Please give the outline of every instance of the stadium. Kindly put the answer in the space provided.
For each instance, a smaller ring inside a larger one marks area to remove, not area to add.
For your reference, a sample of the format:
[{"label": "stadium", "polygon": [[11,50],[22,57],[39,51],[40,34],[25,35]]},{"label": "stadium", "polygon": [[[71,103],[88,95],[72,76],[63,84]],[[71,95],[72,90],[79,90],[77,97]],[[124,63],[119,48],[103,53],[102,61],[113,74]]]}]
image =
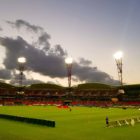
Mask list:
[{"label": "stadium", "polygon": [[140,136],[140,79],[139,75],[140,63],[139,65],[140,55],[140,0],[23,0],[2,0],[0,4],[0,140],[139,140]]},{"label": "stadium", "polygon": [[[14,139],[27,140],[37,139],[46,140],[44,139],[52,140],[59,139],[78,140],[76,139],[89,140],[94,139],[98,140],[106,139],[110,140],[115,139],[125,139],[130,140],[139,138],[140,118],[140,113],[139,109],[140,103],[140,85],[135,85],[113,86],[108,85],[99,83],[87,83],[78,85],[70,88],[52,84],[35,84],[28,86],[17,87],[9,84],[4,83],[0,83],[0,121],[1,125],[0,132],[0,138],[8,140]],[[106,122],[106,118],[108,118],[109,124]],[[132,124],[132,120],[134,121]]]}]

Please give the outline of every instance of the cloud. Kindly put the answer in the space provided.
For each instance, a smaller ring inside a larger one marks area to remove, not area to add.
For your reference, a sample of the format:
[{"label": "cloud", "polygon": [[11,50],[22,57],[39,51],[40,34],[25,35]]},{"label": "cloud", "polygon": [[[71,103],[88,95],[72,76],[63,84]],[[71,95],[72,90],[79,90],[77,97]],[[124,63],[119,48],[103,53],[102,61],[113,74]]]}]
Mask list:
[{"label": "cloud", "polygon": [[44,31],[43,30],[43,28],[39,26],[33,25],[32,25],[28,22],[21,19],[19,19],[14,22],[10,21],[6,21],[7,23],[11,25],[11,26],[16,28],[19,29],[23,27],[27,28],[26,29],[26,30],[35,32],[36,33]]},{"label": "cloud", "polygon": [[11,79],[12,75],[11,76],[11,71],[9,70],[4,69],[0,69],[0,79],[4,79],[7,80]]},{"label": "cloud", "polygon": [[3,30],[0,26],[0,31],[2,31]]},{"label": "cloud", "polygon": [[[60,46],[62,45],[55,45],[53,48],[49,42],[50,36],[42,27],[34,25],[22,20],[16,20],[15,22],[7,21],[8,24],[13,26],[17,29],[20,29],[24,27],[28,31],[35,32],[36,34],[37,39],[31,43],[27,42],[21,35],[16,37],[17,38],[5,37],[0,37],[0,44],[5,47],[6,52],[6,56],[4,59],[3,63],[6,69],[10,70],[14,70],[18,68],[17,59],[18,57],[23,56],[27,58],[27,65],[26,63],[27,68],[31,71],[33,71],[52,78],[56,78],[56,77],[60,78],[64,78],[67,76],[66,67],[64,60],[67,55],[68,55],[66,51]],[[75,61],[73,64],[72,71],[72,75],[74,75],[75,79],[80,80],[78,81],[95,82],[110,83],[114,84],[118,82],[111,78],[110,75],[97,69],[97,67],[95,67],[91,66],[92,62],[89,60],[84,59],[86,58],[80,58],[80,61],[78,62]]]},{"label": "cloud", "polygon": [[34,40],[33,44],[37,46],[37,47],[46,51],[49,49],[50,49],[50,44],[48,40],[51,38],[49,34],[45,31],[44,30],[42,27],[30,24],[30,23],[21,19],[18,20],[14,21],[16,22],[9,21],[6,21],[6,23],[7,23],[13,27],[13,28],[18,29],[24,29],[27,31],[25,32],[31,33],[35,33],[36,36],[37,34],[37,39],[36,43]]},{"label": "cloud", "polygon": [[82,66],[77,63],[74,63],[73,66],[73,71],[74,75],[78,78],[78,80],[82,81],[91,82],[97,82],[109,84],[118,84],[118,81],[117,81],[113,79],[112,78],[110,75],[104,72],[97,69],[97,67],[86,66]]},{"label": "cloud", "polygon": [[[44,82],[36,79],[30,78],[28,78],[23,72],[22,79],[22,84],[25,85],[29,85],[38,83],[42,83]],[[15,85],[20,85],[21,83],[20,84],[21,80],[21,76],[18,72],[17,74],[15,70],[13,70],[12,73],[12,77],[10,81],[10,84]],[[30,73],[27,74],[30,75]]]},{"label": "cloud", "polygon": [[62,56],[66,56],[67,54],[67,52],[63,50],[64,49],[60,46],[62,45],[56,45],[54,49],[54,52],[58,55]]},{"label": "cloud", "polygon": [[87,60],[84,58],[80,58],[79,63],[80,65],[87,66],[92,64],[92,61],[88,60]]},{"label": "cloud", "polygon": [[[42,50],[38,49],[33,46],[29,44],[22,38],[18,36],[16,39],[8,38],[0,38],[0,43],[5,47],[6,51],[6,56],[3,62],[3,63],[7,69],[15,69],[18,67],[17,62],[17,58],[21,56],[23,56],[27,58],[27,64],[31,71],[38,72],[44,75],[48,75],[51,77],[64,77],[65,70],[64,57],[56,52],[58,52],[58,51],[50,52],[49,55],[47,54]],[[59,48],[61,48],[60,45]]]},{"label": "cloud", "polygon": [[[39,80],[33,79],[24,79],[22,82],[23,85],[28,85],[40,83],[42,83],[44,82]],[[10,84],[15,85],[19,85],[20,84],[18,80],[12,80],[11,79]]]}]

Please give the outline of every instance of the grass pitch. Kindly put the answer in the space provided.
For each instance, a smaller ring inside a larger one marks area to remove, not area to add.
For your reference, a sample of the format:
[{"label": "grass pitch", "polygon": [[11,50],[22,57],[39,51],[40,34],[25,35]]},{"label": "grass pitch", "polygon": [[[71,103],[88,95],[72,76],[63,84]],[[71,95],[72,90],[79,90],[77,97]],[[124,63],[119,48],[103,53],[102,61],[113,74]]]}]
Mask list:
[{"label": "grass pitch", "polygon": [[133,139],[138,140],[140,136],[139,129],[140,131],[140,123],[139,123],[132,127],[133,126],[125,126],[113,128],[106,128],[105,125],[105,120],[106,116],[108,116],[110,121],[114,120],[118,120],[128,118],[137,117],[135,116],[140,116],[140,110],[136,109],[127,109],[125,110],[121,108],[120,109],[116,108],[112,108],[106,109],[106,108],[84,107],[71,107],[73,111],[69,111],[69,109],[64,109],[58,108],[54,106],[1,106],[0,109],[0,113],[14,115],[36,118],[51,120],[55,120],[56,122],[56,127],[52,128],[44,126],[30,124],[2,119],[0,119],[0,140],[135,140]]}]

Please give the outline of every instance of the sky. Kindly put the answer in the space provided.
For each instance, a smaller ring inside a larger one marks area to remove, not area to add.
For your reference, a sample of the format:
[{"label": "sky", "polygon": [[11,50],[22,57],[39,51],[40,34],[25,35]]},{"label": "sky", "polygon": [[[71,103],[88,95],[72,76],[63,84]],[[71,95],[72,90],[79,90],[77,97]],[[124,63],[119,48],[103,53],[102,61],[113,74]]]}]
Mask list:
[{"label": "sky", "polygon": [[29,84],[41,82],[49,82],[67,86],[67,69],[64,60],[67,56],[71,56],[73,58],[72,73],[72,85],[88,82],[97,82],[109,84],[118,84],[118,75],[115,61],[113,57],[114,53],[120,50],[123,52],[123,84],[139,84],[140,79],[139,74],[140,64],[139,66],[140,52],[140,10],[140,0],[41,0],[37,1],[33,0],[1,0],[0,3],[0,77],[1,81],[9,82],[12,84],[18,84],[19,74],[17,60],[18,57],[23,56],[27,58],[26,69],[24,72],[24,84]]}]

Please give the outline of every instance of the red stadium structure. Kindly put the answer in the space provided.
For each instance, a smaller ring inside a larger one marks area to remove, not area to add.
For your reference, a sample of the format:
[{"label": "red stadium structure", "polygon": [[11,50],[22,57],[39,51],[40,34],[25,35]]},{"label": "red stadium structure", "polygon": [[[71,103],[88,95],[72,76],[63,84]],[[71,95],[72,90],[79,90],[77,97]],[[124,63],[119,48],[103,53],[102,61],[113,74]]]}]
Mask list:
[{"label": "red stadium structure", "polygon": [[37,88],[23,87],[25,88],[21,90],[23,91],[24,89],[24,94],[21,94],[21,92],[19,92],[19,88],[15,87],[6,88],[2,87],[0,87],[0,104],[3,105],[52,105],[75,105],[94,106],[98,106],[107,107],[115,105],[127,105],[125,106],[130,105],[139,106],[140,104],[140,88],[139,84],[136,88],[129,86],[123,87],[126,92],[122,94],[123,93],[118,92],[119,90],[118,91],[119,88],[82,88],[76,87],[71,89],[71,93],[69,96],[67,95],[68,89],[63,87],[59,88],[54,87],[42,88]]}]

